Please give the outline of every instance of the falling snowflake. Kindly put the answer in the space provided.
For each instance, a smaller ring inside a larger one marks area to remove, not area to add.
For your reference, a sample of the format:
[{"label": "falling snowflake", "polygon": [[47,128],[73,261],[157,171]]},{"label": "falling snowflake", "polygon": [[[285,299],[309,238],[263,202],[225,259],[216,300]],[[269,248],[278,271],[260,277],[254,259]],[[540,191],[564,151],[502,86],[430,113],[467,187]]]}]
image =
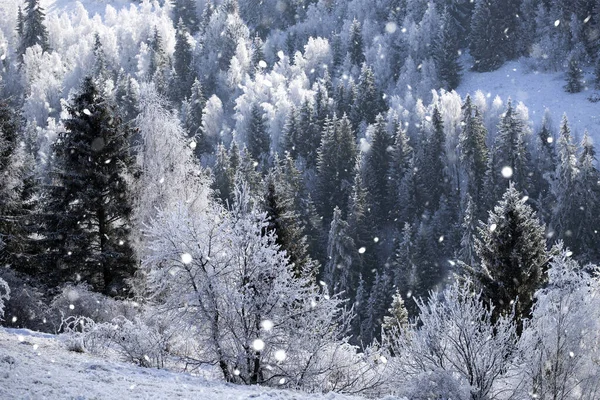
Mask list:
[{"label": "falling snowflake", "polygon": [[181,262],[184,264],[190,264],[192,261],[193,260],[191,255],[188,253],[183,253],[181,256]]},{"label": "falling snowflake", "polygon": [[280,362],[284,361],[285,360],[287,356],[285,351],[283,350],[277,350],[274,355],[275,359]]},{"label": "falling snowflake", "polygon": [[259,339],[255,339],[252,344],[253,349],[256,351],[260,351],[264,350],[265,346],[265,344],[263,340]]},{"label": "falling snowflake", "polygon": [[395,32],[397,29],[397,24],[394,22],[387,22],[385,26],[385,30],[386,32],[391,34]]},{"label": "falling snowflake", "polygon": [[504,178],[508,179],[512,177],[513,175],[513,170],[511,167],[507,166],[506,166],[502,168],[501,173]]},{"label": "falling snowflake", "polygon": [[360,254],[364,254],[366,252],[366,248],[365,247],[361,247],[361,249],[360,247],[358,251],[359,253]]},{"label": "falling snowflake", "polygon": [[269,331],[274,327],[274,323],[270,320],[263,320],[261,323],[262,330]]}]

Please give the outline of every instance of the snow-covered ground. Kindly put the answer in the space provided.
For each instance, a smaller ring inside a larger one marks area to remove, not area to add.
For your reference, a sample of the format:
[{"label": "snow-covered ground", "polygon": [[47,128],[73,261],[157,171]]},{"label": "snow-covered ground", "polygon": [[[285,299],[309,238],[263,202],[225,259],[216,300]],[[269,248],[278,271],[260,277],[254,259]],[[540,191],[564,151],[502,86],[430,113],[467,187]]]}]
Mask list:
[{"label": "snow-covered ground", "polygon": [[0,399],[6,400],[13,399],[169,399],[235,400],[239,399],[274,400],[278,399],[287,400],[358,400],[359,398],[331,393],[325,394],[309,394],[293,391],[278,390],[262,387],[251,387],[234,385],[181,373],[138,367],[66,350],[58,337],[25,330],[6,329],[0,327]]},{"label": "snow-covered ground", "polygon": [[90,16],[94,16],[96,14],[103,16],[107,5],[109,5],[118,10],[124,7],[128,7],[132,2],[131,0],[85,0],[81,1],[71,0],[41,0],[41,4],[48,14],[55,13],[59,13],[72,11],[75,9],[78,2],[82,3]]},{"label": "snow-covered ground", "polygon": [[566,82],[564,72],[554,73],[546,73],[529,71],[524,60],[505,63],[499,70],[486,73],[477,73],[465,71],[462,82],[456,91],[462,96],[481,90],[488,98],[490,103],[497,95],[505,102],[509,97],[515,102],[522,101],[529,110],[529,116],[535,127],[540,126],[545,110],[549,110],[552,117],[553,127],[558,128],[563,114],[566,113],[572,130],[577,138],[581,138],[586,128],[595,139],[596,143],[600,143],[600,102],[594,104],[587,99],[590,95],[600,93],[594,87],[591,74],[585,74],[589,82],[587,87],[584,91],[574,94],[566,93],[563,88]]}]

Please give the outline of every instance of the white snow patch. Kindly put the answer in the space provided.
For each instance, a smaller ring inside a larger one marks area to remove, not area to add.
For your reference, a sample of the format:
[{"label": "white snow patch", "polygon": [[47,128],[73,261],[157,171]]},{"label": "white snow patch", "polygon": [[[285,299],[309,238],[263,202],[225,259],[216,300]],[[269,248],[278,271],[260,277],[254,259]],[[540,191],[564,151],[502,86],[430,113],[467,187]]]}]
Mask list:
[{"label": "white snow patch", "polygon": [[535,129],[540,128],[546,108],[551,116],[553,130],[557,133],[563,114],[567,115],[572,132],[578,138],[583,137],[583,132],[587,129],[596,140],[600,140],[600,114],[597,103],[589,102],[588,97],[593,94],[600,94],[599,90],[594,90],[593,75],[589,70],[586,75],[587,87],[582,92],[573,94],[566,93],[563,87],[566,82],[564,72],[549,73],[532,71],[525,65],[526,59],[504,63],[502,67],[495,71],[483,73],[476,73],[465,70],[462,82],[457,89],[457,93],[464,97],[468,94],[474,95],[478,90],[482,91],[490,101],[498,95],[505,104],[510,96],[514,105],[522,101],[529,110],[529,116],[533,123]]},{"label": "white snow patch", "polygon": [[333,393],[321,394],[310,394],[288,390],[278,390],[257,386],[238,386],[189,374],[157,369],[138,367],[134,365],[107,360],[84,353],[71,352],[65,349],[60,336],[45,334],[22,329],[0,328],[0,399],[150,399],[192,399],[215,400],[245,399],[264,400],[359,400],[359,397],[341,395]]}]

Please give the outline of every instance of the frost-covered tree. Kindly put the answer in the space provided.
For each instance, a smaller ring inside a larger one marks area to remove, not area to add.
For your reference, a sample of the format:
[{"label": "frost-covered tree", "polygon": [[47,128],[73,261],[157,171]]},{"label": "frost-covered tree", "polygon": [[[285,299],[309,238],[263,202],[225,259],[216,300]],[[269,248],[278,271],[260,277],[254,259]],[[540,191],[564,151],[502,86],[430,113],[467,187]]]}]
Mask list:
[{"label": "frost-covered tree", "polygon": [[389,178],[387,186],[388,196],[388,202],[390,209],[390,213],[389,217],[393,220],[397,220],[401,216],[400,208],[407,205],[399,203],[400,197],[400,193],[404,189],[403,184],[407,176],[411,175],[411,163],[413,150],[409,143],[409,138],[406,131],[399,122],[394,122],[394,135],[393,144],[391,148],[389,174]]},{"label": "frost-covered tree", "polygon": [[4,312],[5,302],[9,300],[10,300],[10,289],[8,285],[4,280],[0,278],[0,320],[1,322],[4,315]]},{"label": "frost-covered tree", "polygon": [[206,105],[206,99],[204,96],[202,85],[198,79],[195,79],[191,87],[191,95],[189,100],[184,100],[182,107],[186,112],[182,112],[183,124],[189,136],[194,138],[196,142],[196,154],[208,153],[212,152],[215,141],[208,138],[203,135],[202,125],[203,119],[203,112]]},{"label": "frost-covered tree", "polygon": [[358,271],[353,270],[352,266],[358,256],[356,245],[351,235],[349,224],[342,219],[342,212],[337,206],[334,210],[329,232],[327,247],[327,261],[324,267],[323,278],[333,293],[343,293],[345,298],[353,298],[356,290],[352,283],[357,281]]},{"label": "frost-covered tree", "polygon": [[475,241],[475,249],[480,262],[478,266],[471,266],[469,270],[478,286],[482,288],[484,299],[494,305],[494,318],[498,319],[502,315],[509,315],[514,312],[514,317],[520,330],[524,320],[530,317],[535,292],[546,282],[546,272],[549,259],[546,243],[544,228],[537,219],[535,213],[512,183],[498,204],[490,214],[487,223],[480,226]]},{"label": "frost-covered tree", "polygon": [[48,250],[43,256],[44,267],[51,283],[58,284],[63,282],[84,280],[90,283],[98,290],[110,295],[123,294],[126,279],[131,277],[135,270],[136,262],[130,235],[132,212],[131,186],[129,175],[132,171],[134,162],[130,152],[129,141],[132,130],[124,126],[116,112],[96,89],[92,79],[88,77],[84,81],[80,93],[68,108],[69,118],[64,121],[65,131],[60,133],[53,146],[54,158],[52,162],[43,210],[44,221],[42,231],[43,241]]},{"label": "frost-covered tree", "polygon": [[152,252],[142,263],[147,275],[151,297],[159,310],[172,314],[172,321],[180,326],[183,335],[187,335],[199,345],[190,360],[199,365],[207,364],[216,365],[227,381],[249,384],[281,385],[290,387],[321,386],[335,370],[335,360],[330,353],[341,348],[349,314],[342,309],[342,301],[319,290],[308,278],[295,276],[286,256],[277,246],[274,232],[266,230],[269,223],[265,214],[252,210],[245,191],[237,191],[235,204],[229,212],[213,205],[201,213],[193,213],[184,205],[168,213],[162,212],[148,230]]},{"label": "frost-covered tree", "polygon": [[423,148],[421,161],[416,159],[419,178],[419,189],[426,201],[424,205],[428,210],[436,210],[439,206],[441,197],[444,195],[448,196],[450,192],[449,179],[445,171],[447,166],[445,148],[445,140],[444,123],[440,112],[438,108],[434,107],[431,119],[431,127],[424,132],[426,135],[422,144]]},{"label": "frost-covered tree", "polygon": [[392,338],[401,334],[409,328],[409,316],[402,295],[398,290],[392,296],[392,301],[390,306],[387,310],[387,315],[383,316],[382,330],[383,342],[385,343]]},{"label": "frost-covered tree", "polygon": [[166,94],[167,86],[165,71],[167,67],[168,60],[164,45],[163,39],[157,27],[155,25],[149,48],[150,48],[149,61],[147,73],[147,79],[153,82],[160,94]]},{"label": "frost-covered tree", "polygon": [[[170,210],[181,201],[187,202],[188,206],[193,209],[201,209],[206,206],[208,193],[205,178],[194,161],[192,139],[188,138],[177,116],[168,109],[166,102],[151,84],[142,85],[140,97],[140,112],[135,122],[140,134],[140,144],[137,149],[137,166],[140,174],[135,192],[136,205],[135,210],[135,217],[136,225],[140,228],[151,221],[159,210]],[[138,238],[141,242],[138,251],[144,253],[143,238]]]},{"label": "frost-covered tree", "polygon": [[516,327],[510,315],[502,316],[498,319],[492,318],[494,309],[487,306],[481,292],[476,292],[471,284],[461,284],[455,283],[441,293],[432,292],[427,300],[419,300],[419,323],[406,331],[400,329],[387,336],[392,352],[397,355],[398,376],[402,376],[399,387],[406,391],[409,398],[428,398],[442,396],[444,391],[452,391],[452,387],[444,385],[440,386],[431,384],[432,376],[434,382],[444,376],[453,378],[454,385],[465,388],[470,399],[482,400],[494,397],[498,389],[495,385],[502,377],[506,370],[507,363],[515,348],[516,342]]},{"label": "frost-covered tree", "polygon": [[322,129],[325,127],[319,125],[315,114],[315,110],[311,102],[307,98],[299,110],[298,123],[298,134],[297,147],[298,155],[304,158],[307,164],[307,166],[312,167],[316,166],[318,157],[318,151],[322,138]]},{"label": "frost-covered tree", "polygon": [[548,271],[548,285],[537,292],[531,320],[527,322],[519,344],[523,359],[524,374],[526,378],[524,390],[541,399],[597,398],[600,394],[600,367],[597,362],[599,355],[598,344],[600,328],[600,298],[599,294],[600,288],[597,278],[598,268],[594,266],[583,268],[571,258],[569,251],[562,250],[553,258]]}]

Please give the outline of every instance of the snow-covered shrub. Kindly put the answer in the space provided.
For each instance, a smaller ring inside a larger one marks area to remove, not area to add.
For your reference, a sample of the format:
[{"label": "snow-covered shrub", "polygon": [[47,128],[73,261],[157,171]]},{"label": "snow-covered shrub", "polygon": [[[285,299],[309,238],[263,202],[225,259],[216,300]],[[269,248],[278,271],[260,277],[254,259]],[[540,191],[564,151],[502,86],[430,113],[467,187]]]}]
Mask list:
[{"label": "snow-covered shrub", "polygon": [[95,323],[91,318],[78,316],[69,316],[63,320],[60,329],[59,329],[62,333],[63,342],[66,348],[70,351],[78,352],[82,353],[86,351],[88,347],[85,342],[88,333],[93,330]]},{"label": "snow-covered shrub", "polygon": [[96,345],[93,349],[97,351],[101,349],[97,344],[102,343],[106,341],[112,349],[117,351],[124,361],[134,363],[140,366],[147,367],[163,368],[167,357],[170,334],[168,330],[162,329],[158,326],[148,324],[139,317],[129,320],[120,316],[109,323],[97,324],[93,330],[87,335],[86,343],[89,348],[92,343]]},{"label": "snow-covered shrub", "polygon": [[[474,292],[471,282],[454,284],[441,293],[432,292],[427,302],[418,300],[421,326],[415,327],[392,338],[387,338],[391,344],[391,351],[395,356],[392,361],[400,377],[399,390],[406,390],[411,387],[422,387],[424,391],[405,393],[410,398],[428,398],[428,390],[433,390],[444,398],[443,394],[446,389],[456,394],[465,393],[465,388],[470,388],[470,396],[457,398],[485,399],[493,397],[496,383],[504,374],[516,345],[516,329],[511,315],[501,317],[492,324],[492,309],[483,304],[480,292]],[[433,380],[436,382],[438,389],[434,389],[432,384],[424,384]],[[423,381],[423,385],[413,386],[418,381]]]},{"label": "snow-covered shrub", "polygon": [[402,391],[405,396],[412,400],[450,399],[455,400],[471,400],[471,387],[455,373],[445,370],[439,369],[434,371],[421,372],[408,381]]},{"label": "snow-covered shrub", "polygon": [[531,321],[526,324],[519,346],[524,359],[525,393],[534,393],[538,399],[600,399],[600,312],[600,282],[598,278],[599,269],[595,266],[582,267],[572,259],[568,251],[561,251],[552,261],[548,273],[549,281],[547,287],[538,291]]},{"label": "snow-covered shrub", "polygon": [[4,318],[3,325],[16,328],[25,328],[40,331],[51,331],[52,327],[48,320],[48,309],[47,305],[48,301],[42,291],[43,285],[38,282],[34,282],[33,279],[17,273],[9,268],[5,267],[0,269],[0,279],[4,280],[10,288],[10,298],[4,299]]},{"label": "snow-covered shrub", "polygon": [[88,352],[99,355],[104,355],[112,351],[117,353],[123,361],[134,363],[140,366],[147,367],[163,368],[167,359],[170,341],[175,331],[160,323],[144,314],[141,314],[130,320],[120,315],[109,322],[96,323],[88,317],[76,316],[70,316],[63,320],[61,328],[63,340],[67,350],[79,352]]},{"label": "snow-covered shrub", "polygon": [[121,316],[131,319],[137,314],[135,302],[118,300],[93,291],[90,286],[84,283],[77,284],[66,284],[58,294],[53,299],[50,305],[49,317],[56,331],[60,331],[64,321],[70,317],[85,317],[90,319],[97,323],[106,322],[110,322],[115,318]]},{"label": "snow-covered shrub", "polygon": [[10,289],[7,283],[1,277],[0,280],[0,321],[2,321],[2,318],[4,314],[4,301],[9,300],[10,298]]}]

